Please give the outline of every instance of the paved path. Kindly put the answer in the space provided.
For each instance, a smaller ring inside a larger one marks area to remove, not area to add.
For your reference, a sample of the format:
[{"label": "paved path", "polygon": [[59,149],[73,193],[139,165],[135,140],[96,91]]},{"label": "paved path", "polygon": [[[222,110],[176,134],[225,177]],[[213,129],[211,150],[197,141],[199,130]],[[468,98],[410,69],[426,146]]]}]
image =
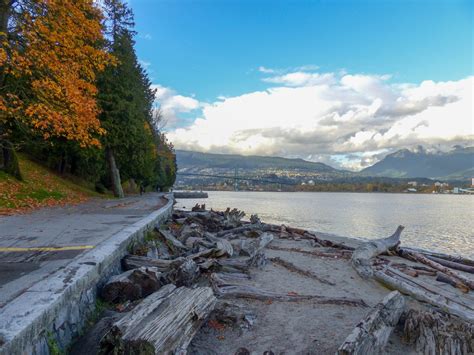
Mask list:
[{"label": "paved path", "polygon": [[42,209],[30,214],[4,217],[0,217],[0,308],[23,291],[69,263],[76,256],[93,248],[99,243],[166,204],[163,194],[150,193],[142,196],[132,197],[119,200],[93,200],[83,204],[72,206]]}]

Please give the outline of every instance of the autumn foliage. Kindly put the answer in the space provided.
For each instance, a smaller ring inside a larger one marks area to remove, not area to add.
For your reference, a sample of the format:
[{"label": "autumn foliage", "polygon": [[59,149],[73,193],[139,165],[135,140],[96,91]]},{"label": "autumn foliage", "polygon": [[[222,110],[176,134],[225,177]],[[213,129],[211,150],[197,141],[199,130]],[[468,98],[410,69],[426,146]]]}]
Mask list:
[{"label": "autumn foliage", "polygon": [[0,172],[4,178],[0,185],[0,209],[22,210],[66,201],[81,200],[80,194],[55,193],[62,189],[47,182],[44,188],[32,184],[30,178],[44,180],[46,175],[36,176],[30,169],[23,180],[21,170],[26,169],[24,164],[18,164],[17,152],[43,164],[60,176],[72,176],[81,178],[101,193],[112,189],[117,197],[123,197],[122,184],[153,190],[166,189],[173,185],[176,175],[176,162],[173,147],[159,129],[160,116],[156,114],[155,94],[147,73],[140,64],[135,52],[135,35],[133,13],[124,0],[0,0]]},{"label": "autumn foliage", "polygon": [[97,73],[113,62],[113,57],[103,49],[102,15],[93,0],[64,1],[60,0],[1,0],[3,7],[1,11],[8,11],[8,26],[1,32],[0,67],[2,80],[0,102],[0,124],[6,125],[19,124],[33,130],[45,139],[60,137],[79,142],[81,146],[100,145],[97,136],[104,133],[98,118],[98,109],[95,98],[97,91],[95,83]]}]

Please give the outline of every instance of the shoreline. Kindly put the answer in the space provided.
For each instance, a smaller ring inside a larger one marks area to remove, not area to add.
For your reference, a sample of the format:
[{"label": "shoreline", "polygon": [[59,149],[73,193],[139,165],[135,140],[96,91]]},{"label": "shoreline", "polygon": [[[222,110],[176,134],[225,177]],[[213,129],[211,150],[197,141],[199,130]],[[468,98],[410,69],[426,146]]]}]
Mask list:
[{"label": "shoreline", "polygon": [[[243,213],[237,209],[212,212],[197,204],[191,211],[174,210],[172,217],[141,245],[136,245],[122,261],[126,272],[109,280],[104,287],[122,287],[118,280],[124,280],[132,272],[152,272],[156,267],[165,283],[174,283],[181,294],[188,289],[212,290],[216,300],[210,301],[213,305],[200,320],[182,315],[195,331],[184,335],[178,329],[174,335],[190,354],[217,353],[240,354],[261,353],[265,351],[305,354],[346,354],[342,348],[361,345],[350,340],[360,321],[385,316],[377,310],[396,300],[400,310],[392,323],[379,329],[375,324],[370,336],[377,337],[380,332],[388,334],[386,338],[369,346],[380,347],[387,354],[414,354],[421,348],[434,345],[422,343],[427,330],[435,332],[436,348],[442,348],[450,340],[446,336],[452,330],[474,325],[474,297],[453,285],[435,281],[436,270],[392,252],[386,253],[382,250],[370,257],[370,264],[377,276],[393,271],[400,285],[410,282],[412,288],[391,292],[397,283],[389,287],[372,278],[362,277],[354,261],[363,249],[379,242],[315,232],[291,226],[264,224],[255,214],[247,221],[242,221]],[[104,322],[137,322],[134,326],[146,329],[153,326],[147,321],[139,321],[128,315],[153,309],[139,306],[146,301],[128,301],[126,292],[106,293],[101,295],[120,295],[120,299],[104,299],[117,305],[100,321],[102,333],[98,334],[97,325],[77,342],[71,354],[79,354],[88,338],[97,340],[88,346],[102,347],[111,325],[104,327]],[[438,316],[437,310],[441,299],[429,295],[425,298],[423,289],[412,285],[421,285],[452,300],[445,309],[450,315],[437,321],[436,329],[427,327],[423,319],[428,314]],[[464,345],[468,344],[472,335],[468,330],[456,331]],[[154,333],[154,346],[164,341],[162,333]],[[173,303],[176,291],[166,291],[169,302]],[[408,335],[418,331],[424,334],[407,340]],[[153,329],[167,326],[166,323],[155,323]],[[162,319],[156,314],[142,319]],[[468,274],[455,272],[462,280]],[[417,253],[403,247],[404,253]],[[175,350],[155,347],[156,351]],[[115,340],[106,346],[116,347]],[[164,287],[157,283],[158,291]],[[452,308],[455,303],[461,308]]]}]

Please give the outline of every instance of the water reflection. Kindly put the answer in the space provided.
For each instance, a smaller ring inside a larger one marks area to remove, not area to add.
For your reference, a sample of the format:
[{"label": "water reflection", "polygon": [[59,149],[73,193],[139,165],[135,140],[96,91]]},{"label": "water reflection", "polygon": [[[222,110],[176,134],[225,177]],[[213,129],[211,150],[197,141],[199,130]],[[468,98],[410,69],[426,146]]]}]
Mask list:
[{"label": "water reflection", "polygon": [[400,223],[406,227],[402,237],[403,245],[412,246],[467,256],[474,257],[474,196],[460,195],[426,195],[359,193],[286,193],[264,192],[209,192],[209,199],[195,199],[178,201],[177,207],[191,207],[197,203],[206,203],[207,208],[224,209],[228,207],[235,207],[244,210],[248,216],[256,212],[262,220],[271,223],[282,223],[323,232],[362,238],[377,238],[390,235]]}]

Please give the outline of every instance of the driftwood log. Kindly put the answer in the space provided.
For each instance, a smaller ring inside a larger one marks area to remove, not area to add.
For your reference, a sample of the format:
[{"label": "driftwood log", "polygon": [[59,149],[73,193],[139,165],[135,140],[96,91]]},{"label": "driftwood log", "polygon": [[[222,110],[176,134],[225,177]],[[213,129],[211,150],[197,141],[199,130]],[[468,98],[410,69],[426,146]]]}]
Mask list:
[{"label": "driftwood log", "polygon": [[452,277],[441,272],[438,272],[436,276],[436,281],[437,281],[449,284],[454,287],[459,289],[463,292],[466,293],[470,291],[469,287],[462,283],[458,280]]},{"label": "driftwood log", "polygon": [[467,286],[472,290],[474,290],[474,280],[472,280],[447,267],[446,267],[439,263],[430,259],[419,253],[413,252],[400,251],[399,253],[400,255],[409,259],[415,260],[419,262],[429,266],[434,269],[443,273],[457,280],[461,283]]},{"label": "driftwood log", "polygon": [[455,318],[455,317],[432,310],[428,311],[410,310],[406,317],[404,325],[403,337],[406,342],[414,345],[417,353],[432,355],[442,354],[459,355],[474,354],[474,325]]},{"label": "driftwood log", "polygon": [[181,257],[171,260],[166,260],[134,255],[126,255],[122,260],[122,267],[126,270],[130,270],[142,267],[153,267],[157,268],[160,272],[167,272],[174,268],[175,268],[182,264],[186,259]]},{"label": "driftwood log", "polygon": [[399,245],[400,241],[400,235],[404,228],[403,226],[399,226],[393,235],[387,238],[372,240],[362,244],[361,246],[355,249],[352,255],[351,261],[354,268],[361,277],[366,278],[373,276],[372,259],[381,254],[386,252],[391,249]]},{"label": "driftwood log", "polygon": [[374,270],[374,277],[376,280],[390,288],[411,296],[415,299],[419,301],[428,303],[442,310],[455,315],[469,322],[474,323],[474,302],[468,299],[464,299],[453,293],[438,287],[433,286],[421,280],[416,280],[389,266],[385,266],[380,270]]},{"label": "driftwood log", "polygon": [[106,335],[101,340],[101,354],[160,354],[185,353],[188,346],[197,331],[213,309],[216,301],[211,289],[207,287],[202,287],[191,289],[184,287],[177,288],[173,285],[167,285],[146,298],[135,308],[114,324]]},{"label": "driftwood log", "polygon": [[162,275],[157,268],[152,268],[140,267],[140,268],[127,271],[118,275],[112,276],[104,286],[101,293],[102,298],[107,302],[116,303],[127,301],[132,301],[143,298],[159,289],[163,283],[161,279]]},{"label": "driftwood log", "polygon": [[377,354],[382,353],[385,346],[391,333],[397,324],[405,308],[405,301],[402,295],[397,291],[393,291],[384,298],[381,303],[377,304],[374,308],[354,329],[337,351],[337,355],[356,355]]},{"label": "driftwood log", "polygon": [[357,299],[342,297],[328,297],[317,295],[301,295],[294,292],[280,293],[270,291],[262,290],[252,286],[244,284],[241,280],[236,280],[232,283],[227,279],[221,277],[218,273],[213,273],[210,278],[214,293],[221,298],[243,298],[264,301],[273,301],[290,302],[309,301],[316,304],[331,304],[353,306],[367,307],[367,304],[361,299]]}]

